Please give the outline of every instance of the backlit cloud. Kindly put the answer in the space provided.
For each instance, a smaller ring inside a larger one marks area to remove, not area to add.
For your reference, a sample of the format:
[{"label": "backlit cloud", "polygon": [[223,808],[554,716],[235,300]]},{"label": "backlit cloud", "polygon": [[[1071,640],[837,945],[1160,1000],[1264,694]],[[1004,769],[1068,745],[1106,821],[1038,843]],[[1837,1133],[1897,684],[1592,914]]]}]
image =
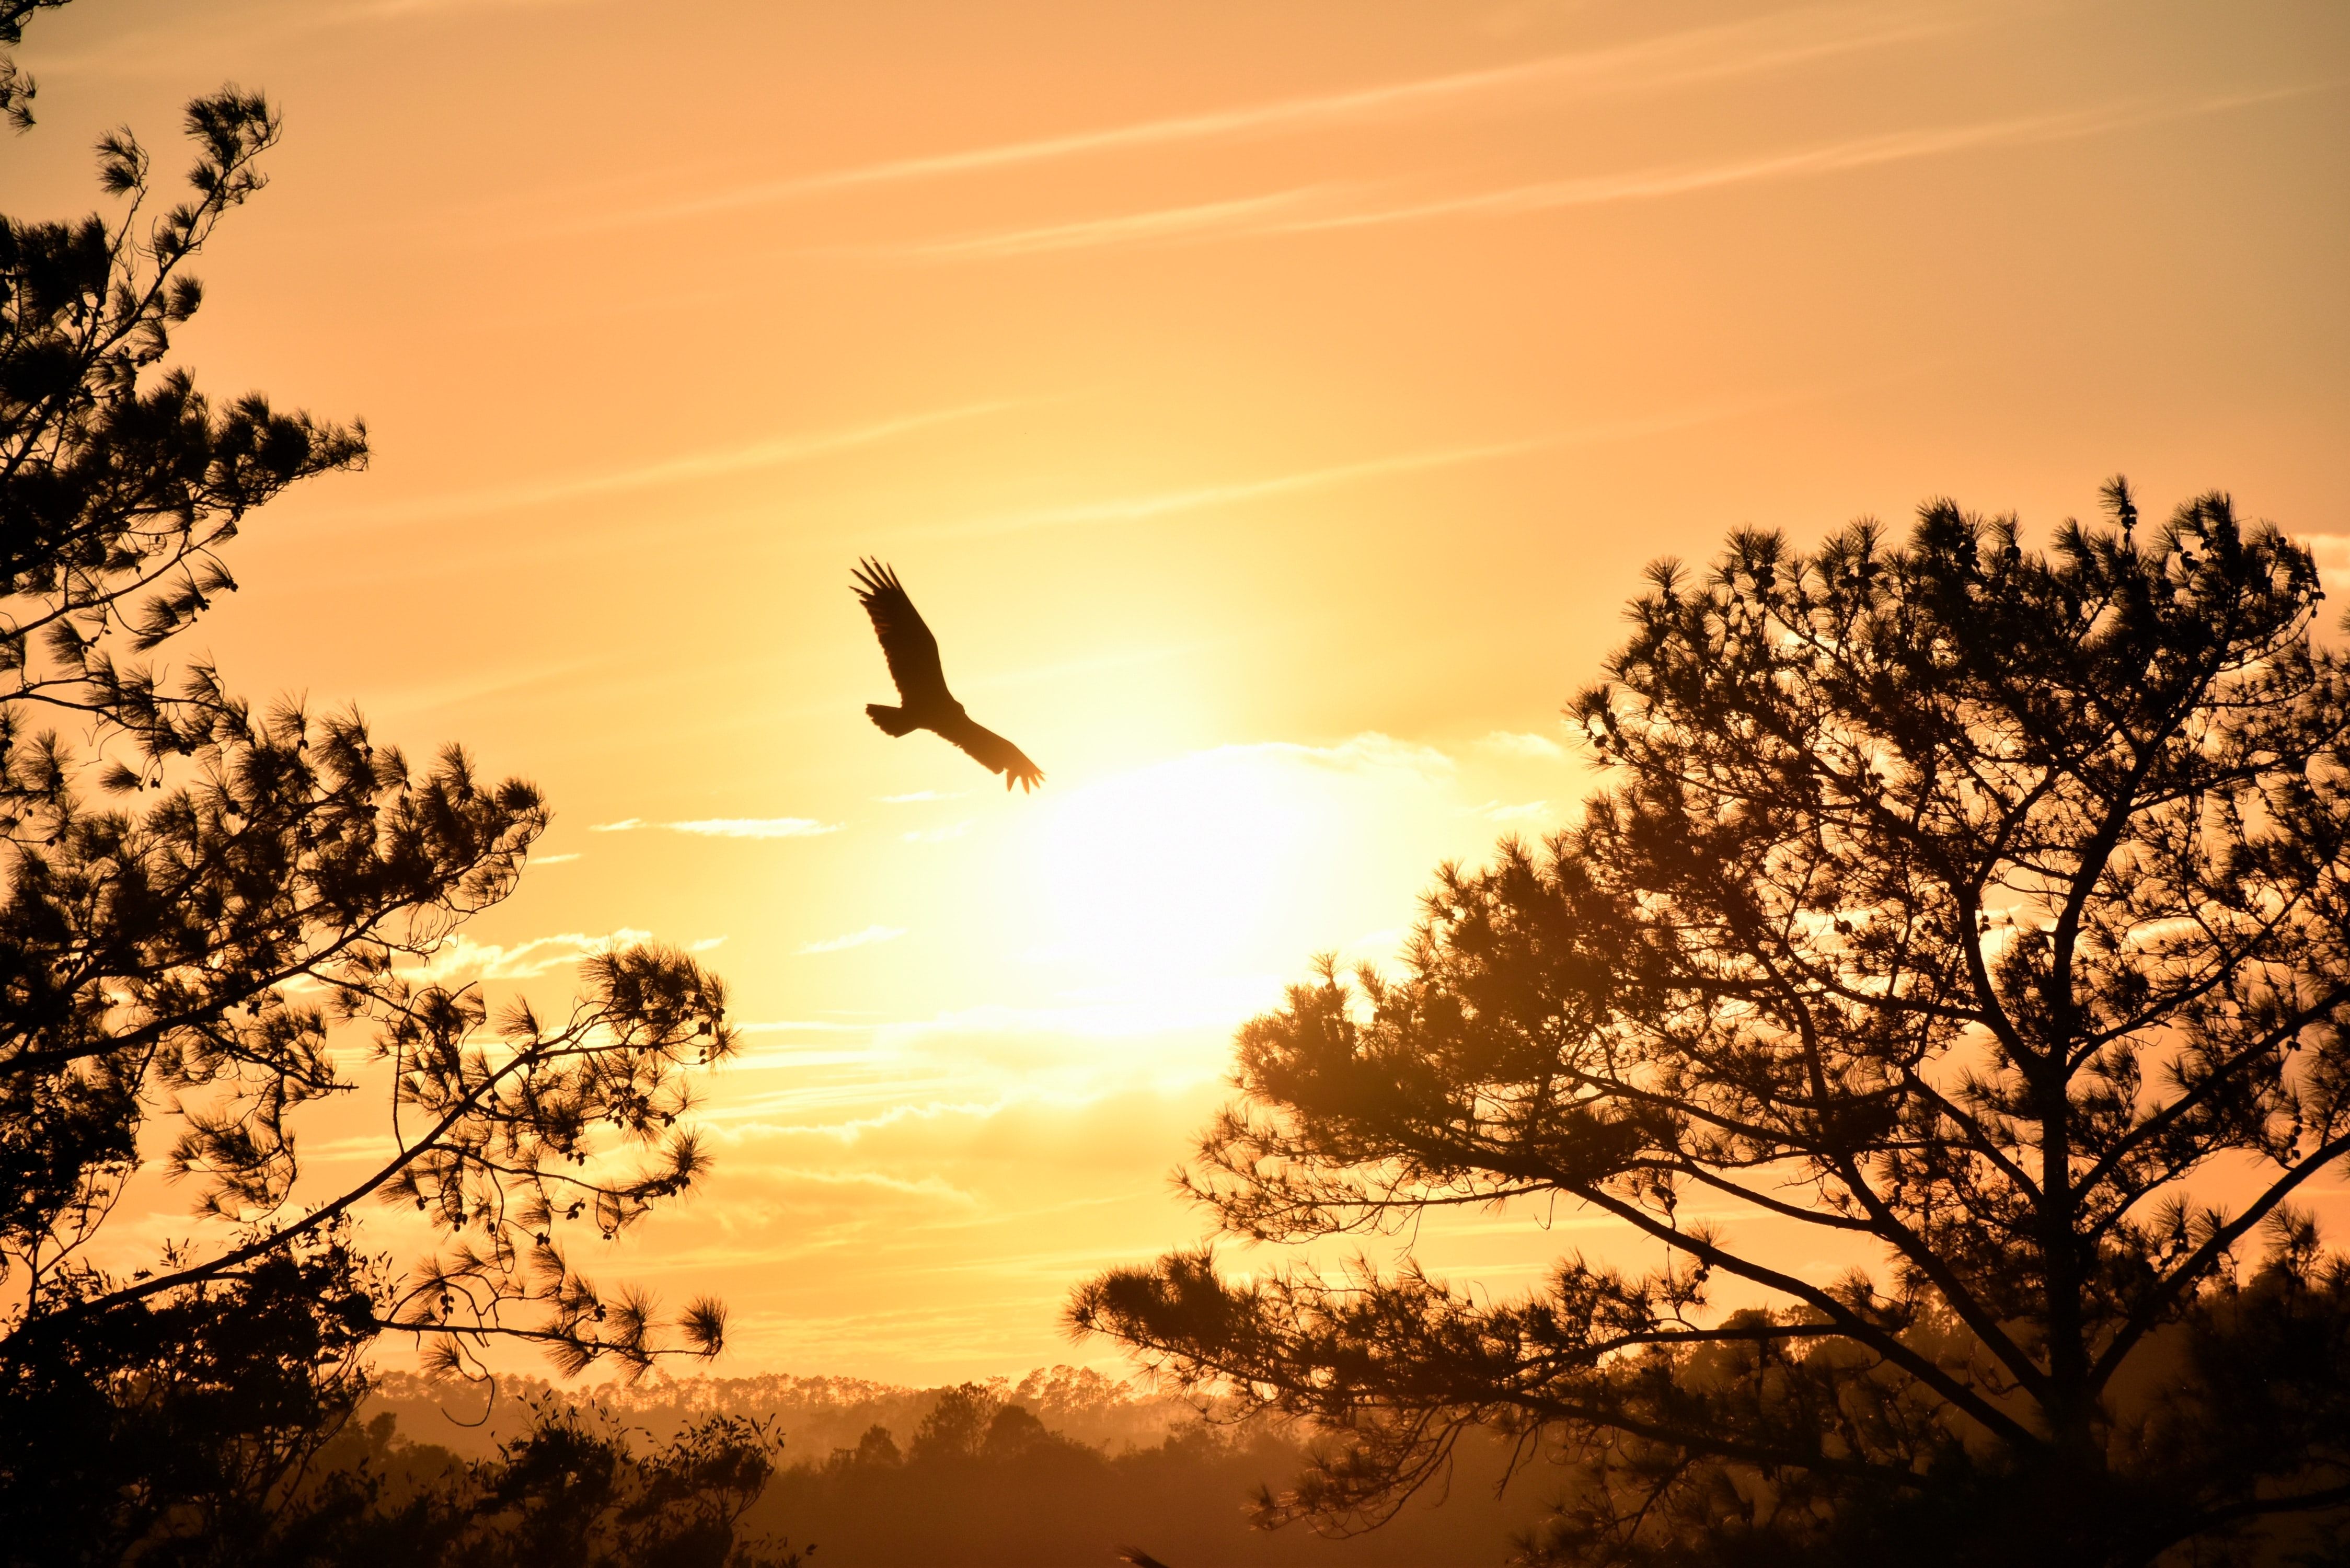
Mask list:
[{"label": "backlit cloud", "polygon": [[2329,593],[2340,592],[2350,586],[2350,534],[2293,535],[2293,542],[2309,551],[2319,572],[2322,584]]},{"label": "backlit cloud", "polygon": [[1451,775],[1456,766],[1451,757],[1434,747],[1400,741],[1378,732],[1365,732],[1335,745],[1317,746],[1272,742],[1253,746],[1225,748],[1204,754],[1211,756],[1233,753],[1251,753],[1353,773],[1401,773],[1430,781]]},{"label": "backlit cloud", "polygon": [[599,934],[567,931],[509,944],[480,942],[463,930],[452,935],[426,961],[399,971],[410,982],[450,987],[473,982],[534,979],[556,970],[574,967],[592,955],[625,948],[651,939],[653,932],[625,927]]},{"label": "backlit cloud", "polygon": [[796,950],[802,955],[828,953],[894,940],[906,934],[906,929],[875,924],[857,931],[827,940],[805,944]]},{"label": "backlit cloud", "polygon": [[1489,733],[1477,743],[1481,749],[1509,755],[1548,761],[1562,760],[1565,754],[1564,748],[1555,741],[1539,733],[1497,731]]},{"label": "backlit cloud", "polygon": [[633,817],[588,826],[589,832],[608,833],[657,829],[703,836],[755,839],[774,839],[812,836],[837,832],[845,825],[799,817],[701,819],[657,822]]},{"label": "backlit cloud", "polygon": [[1504,823],[1524,821],[1549,815],[1549,803],[1545,800],[1536,800],[1527,803],[1510,805],[1492,800],[1467,809],[1468,813],[1491,821]]}]

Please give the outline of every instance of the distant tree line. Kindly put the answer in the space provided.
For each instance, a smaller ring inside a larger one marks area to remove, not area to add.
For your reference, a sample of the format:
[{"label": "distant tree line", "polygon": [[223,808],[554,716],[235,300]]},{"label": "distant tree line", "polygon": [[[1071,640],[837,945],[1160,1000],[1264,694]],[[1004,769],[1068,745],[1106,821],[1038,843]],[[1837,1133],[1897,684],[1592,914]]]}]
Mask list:
[{"label": "distant tree line", "polygon": [[[411,1561],[444,1535],[451,1561],[486,1562],[556,1525],[582,1530],[579,1563],[743,1561],[731,1524],[771,1464],[764,1433],[719,1420],[650,1459],[566,1416],[389,1513],[357,1470],[326,1486],[317,1467],[366,1389],[366,1354],[387,1332],[414,1336],[435,1368],[461,1371],[500,1339],[540,1347],[565,1371],[720,1348],[723,1309],[699,1301],[671,1324],[640,1292],[598,1288],[574,1262],[576,1239],[608,1240],[695,1185],[710,1162],[688,1125],[689,1076],[734,1051],[722,981],[681,953],[650,945],[593,957],[580,997],[552,1016],[517,1002],[494,1019],[478,992],[416,978],[457,925],[507,896],[549,814],[529,784],[484,779],[454,746],[422,767],[373,737],[357,712],[249,705],[202,659],[172,670],[152,660],[236,585],[224,555],[251,513],[300,481],[365,463],[365,429],[279,410],[256,393],[217,403],[165,360],[203,294],[187,264],[256,191],[282,122],[263,97],[227,87],[187,106],[194,161],[180,200],[158,193],[147,151],[125,130],[99,139],[98,177],[115,212],[64,223],[0,218],[0,1558],[3,1563],[357,1562],[367,1538]],[[364,1035],[390,1113],[380,1163],[348,1188],[305,1187],[291,1122],[303,1106],[356,1090],[328,1049],[334,1032]],[[197,1199],[199,1231],[127,1269],[110,1222],[151,1150]],[[360,1217],[369,1204],[400,1205],[431,1225],[436,1253],[406,1272],[365,1249]],[[63,0],[0,0],[0,110],[28,128],[33,85],[12,57],[27,17]]]},{"label": "distant tree line", "polygon": [[[1523,1492],[1496,1494],[1512,1452],[1508,1442],[1472,1438],[1463,1448],[1452,1495],[1406,1509],[1391,1526],[1365,1538],[1326,1539],[1301,1531],[1266,1532],[1249,1522],[1247,1499],[1296,1469],[1311,1451],[1311,1433],[1131,1390],[1089,1369],[1057,1367],[1018,1378],[919,1389],[840,1377],[659,1376],[570,1393],[527,1378],[501,1379],[499,1397],[485,1409],[477,1389],[400,1373],[385,1374],[362,1413],[320,1456],[322,1476],[362,1470],[384,1513],[477,1465],[493,1480],[514,1449],[548,1427],[550,1410],[592,1432],[622,1439],[645,1465],[674,1465],[677,1449],[714,1417],[733,1417],[742,1436],[773,1438],[773,1476],[734,1525],[743,1534],[784,1531],[824,1542],[811,1561],[872,1568],[926,1568],[944,1561],[977,1568],[1033,1568],[1035,1563],[1108,1563],[1128,1545],[1176,1568],[1478,1568],[1540,1522],[1539,1502]],[[425,1515],[420,1539],[450,1540],[446,1512]],[[739,1496],[711,1484],[695,1494],[706,1507]]]},{"label": "distant tree line", "polygon": [[527,1430],[534,1407],[554,1398],[589,1403],[657,1440],[666,1440],[709,1414],[752,1417],[779,1425],[789,1433],[793,1463],[821,1462],[837,1449],[854,1449],[866,1430],[878,1424],[899,1435],[912,1434],[951,1391],[965,1387],[1000,1405],[1020,1405],[1049,1428],[1086,1445],[1111,1452],[1159,1443],[1170,1428],[1198,1420],[1201,1413],[1190,1400],[1142,1392],[1094,1368],[1064,1365],[1036,1368],[1021,1377],[920,1388],[857,1377],[762,1373],[731,1375],[660,1368],[645,1376],[564,1385],[525,1375],[502,1376],[493,1388],[397,1370],[381,1371],[372,1379],[363,1415],[393,1414],[408,1436],[478,1459]]},{"label": "distant tree line", "polygon": [[[774,1480],[743,1520],[823,1542],[819,1560],[871,1568],[921,1568],[945,1561],[977,1568],[1031,1568],[1035,1563],[1112,1563],[1116,1549],[1130,1545],[1175,1568],[1472,1568],[1495,1562],[1510,1537],[1537,1526],[1541,1510],[1530,1497],[1495,1495],[1511,1449],[1506,1442],[1473,1438],[1462,1448],[1457,1483],[1442,1505],[1408,1508],[1389,1528],[1366,1539],[1326,1540],[1299,1530],[1271,1533],[1251,1527],[1247,1499],[1295,1469],[1311,1451],[1312,1433],[1164,1397],[1138,1397],[1100,1374],[1062,1367],[1047,1375],[918,1390],[780,1378],[689,1378],[612,1391],[612,1412],[655,1433],[684,1428],[699,1412],[770,1418],[791,1438]],[[401,1399],[401,1425],[419,1438],[452,1441],[452,1428]]]}]

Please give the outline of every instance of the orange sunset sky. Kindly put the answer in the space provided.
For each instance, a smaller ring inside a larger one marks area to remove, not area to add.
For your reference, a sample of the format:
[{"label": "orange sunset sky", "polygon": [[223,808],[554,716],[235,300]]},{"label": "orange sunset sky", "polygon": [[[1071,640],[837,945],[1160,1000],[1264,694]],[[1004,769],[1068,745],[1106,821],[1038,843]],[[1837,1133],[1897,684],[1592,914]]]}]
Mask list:
[{"label": "orange sunset sky", "polygon": [[[286,116],[269,187],[204,254],[205,309],[177,343],[203,386],[369,421],[371,468],[311,483],[258,514],[228,559],[245,587],[192,635],[246,694],[353,702],[417,756],[451,739],[545,787],[559,815],[516,896],[443,955],[443,973],[558,1000],[579,952],[631,931],[701,948],[730,981],[746,1054],[708,1084],[716,1178],[617,1247],[596,1272],[731,1303],[730,1372],[785,1370],[932,1382],[1113,1354],[1061,1339],[1055,1314],[1077,1278],[1197,1238],[1166,1177],[1219,1099],[1231,1031],[1323,951],[1391,958],[1433,866],[1560,823],[1594,783],[1556,715],[1611,648],[1647,560],[1707,556],[1733,525],[1780,526],[1805,544],[1860,513],[1900,523],[1930,493],[2046,529],[2124,471],[2153,510],[2213,486],[2350,565],[2350,8],[2335,4],[1641,5],[1542,0],[622,5],[603,0],[84,0],[27,28],[41,126],[0,149],[11,213],[66,217],[95,204],[91,140],[126,122],[176,171],[178,105],[228,78],[267,90]],[[891,688],[847,574],[861,554],[892,562],[941,639],[956,693],[1047,770],[1040,794],[1015,795],[934,737],[886,740],[860,711]],[[1430,1267],[1516,1291],[1562,1249],[1607,1243],[1568,1213],[1470,1215],[1419,1239]],[[380,1104],[305,1140],[320,1186],[367,1168]],[[126,1248],[187,1232],[186,1196],[154,1185]]]}]

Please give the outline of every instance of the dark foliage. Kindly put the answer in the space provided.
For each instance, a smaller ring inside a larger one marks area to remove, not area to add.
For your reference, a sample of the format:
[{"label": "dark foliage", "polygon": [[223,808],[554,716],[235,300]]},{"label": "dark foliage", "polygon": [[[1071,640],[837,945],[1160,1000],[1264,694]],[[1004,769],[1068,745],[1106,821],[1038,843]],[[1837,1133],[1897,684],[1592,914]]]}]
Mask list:
[{"label": "dark foliage", "polygon": [[[2350,1275],[2289,1199],[2350,1153],[2350,694],[2342,660],[2309,639],[2321,593],[2307,553],[2209,494],[2147,537],[2118,480],[2106,530],[2066,524],[2048,556],[2024,549],[2013,524],[1930,504],[1905,548],[1863,522],[1806,556],[1773,534],[1741,533],[1705,578],[1660,564],[1609,677],[1570,708],[1615,783],[1540,852],[1509,842],[1487,870],[1442,872],[1401,980],[1323,973],[1239,1034],[1237,1102],[1206,1135],[1191,1187],[1229,1235],[1271,1242],[1407,1226],[1430,1209],[1563,1198],[1614,1218],[1668,1260],[1641,1278],[1569,1258],[1541,1293],[1501,1302],[1407,1270],[1333,1280],[1296,1267],[1229,1282],[1204,1251],[1100,1276],[1070,1312],[1188,1386],[1231,1386],[1355,1437],[1264,1512],[1360,1525],[1440,1470],[1464,1430],[1492,1426],[1576,1458],[1580,1479],[1530,1559],[1588,1564],[2232,1561],[2350,1501]],[[1879,1251],[1885,1272],[1814,1279],[1692,1210],[1767,1217]],[[1710,1305],[1725,1278],[1752,1307]]]},{"label": "dark foliage", "polygon": [[[264,1538],[285,1477],[297,1473],[336,1429],[359,1391],[359,1355],[377,1335],[369,1268],[348,1248],[348,1226],[312,1233],[231,1276],[201,1282],[173,1294],[120,1305],[62,1331],[54,1316],[12,1334],[0,1367],[0,1563],[32,1564],[120,1563],[140,1543],[140,1562],[178,1562],[212,1542]],[[103,1287],[83,1275],[74,1282],[85,1294]]]},{"label": "dark foliage", "polygon": [[701,1418],[666,1445],[648,1452],[607,1412],[550,1401],[535,1406],[529,1429],[487,1459],[466,1464],[444,1449],[398,1442],[390,1414],[338,1433],[264,1533],[228,1542],[190,1542],[189,1563],[244,1563],[264,1568],[800,1568],[805,1557],[780,1539],[743,1536],[741,1519],[771,1478],[782,1438],[764,1423],[723,1415]]},{"label": "dark foliage", "polygon": [[14,47],[20,43],[26,24],[38,10],[58,8],[68,0],[0,0],[0,115],[18,132],[29,130],[35,122],[30,103],[36,94],[36,83],[18,67],[14,57]]},{"label": "dark foliage", "polygon": [[[357,712],[321,716],[291,702],[258,715],[200,660],[175,673],[148,660],[236,585],[220,555],[251,511],[298,481],[365,462],[365,431],[277,411],[255,394],[218,408],[163,358],[202,296],[185,266],[228,212],[254,195],[281,122],[263,98],[229,87],[189,105],[189,197],[154,213],[148,155],[125,130],[99,140],[99,176],[120,212],[62,224],[0,220],[0,1500],[36,1512],[88,1561],[171,1561],[161,1542],[255,1541],[362,1392],[359,1356],[384,1331],[417,1335],[435,1366],[454,1370],[496,1335],[539,1345],[567,1372],[608,1356],[639,1373],[677,1336],[692,1355],[717,1352],[723,1314],[699,1301],[670,1324],[640,1292],[601,1292],[570,1262],[570,1237],[609,1238],[695,1184],[708,1160],[688,1125],[691,1074],[732,1054],[723,984],[685,956],[650,945],[594,956],[580,997],[555,1017],[432,982],[422,966],[461,922],[506,897],[549,815],[531,784],[482,780],[456,747],[421,770],[373,739]],[[292,1123],[304,1105],[358,1091],[329,1038],[390,1100],[380,1164],[342,1189],[304,1187]],[[89,1258],[143,1158],[161,1150],[167,1175],[195,1189],[201,1233],[125,1274]],[[437,1232],[437,1252],[403,1274],[359,1251],[352,1226],[367,1200],[412,1207]],[[13,43],[28,8],[0,10],[0,43]],[[21,1535],[0,1548],[50,1562]]]}]

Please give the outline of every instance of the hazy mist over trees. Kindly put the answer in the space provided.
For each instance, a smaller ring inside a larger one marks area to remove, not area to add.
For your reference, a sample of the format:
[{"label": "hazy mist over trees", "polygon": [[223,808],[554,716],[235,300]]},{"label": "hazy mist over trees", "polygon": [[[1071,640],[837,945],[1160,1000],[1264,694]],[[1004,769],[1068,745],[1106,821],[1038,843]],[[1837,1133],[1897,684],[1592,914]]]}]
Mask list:
[{"label": "hazy mist over trees", "polygon": [[[1471,1440],[1449,1497],[1412,1505],[1386,1529],[1330,1540],[1302,1527],[1269,1532],[1252,1527],[1245,1506],[1254,1492],[1293,1472],[1307,1457],[1311,1433],[1211,1407],[1207,1419],[1185,1399],[1139,1394],[1094,1370],[1058,1366],[1008,1379],[921,1389],[840,1377],[663,1376],[587,1391],[605,1419],[642,1435],[640,1446],[654,1449],[714,1416],[760,1417],[785,1436],[775,1476],[743,1521],[821,1543],[813,1561],[902,1568],[942,1561],[1019,1568],[1109,1564],[1115,1546],[1134,1546],[1170,1564],[1361,1565],[1365,1568],[1464,1568],[1498,1563],[1543,1517],[1538,1489],[1522,1485],[1497,1498],[1509,1450],[1503,1440]],[[373,1424],[396,1419],[400,1442],[379,1462],[411,1468],[485,1456],[534,1427],[533,1405],[557,1390],[511,1379],[490,1408],[472,1391],[404,1374],[382,1378],[365,1408]]]},{"label": "hazy mist over trees", "polygon": [[[2220,1562],[2350,1503],[2350,1272],[2293,1196],[2350,1153],[2350,688],[2341,657],[2311,640],[2322,595],[2309,554],[2211,493],[2152,528],[2116,480],[2106,528],[2064,524],[2047,556],[2026,548],[2014,523],[1929,504],[1905,546],[1862,522],[1806,554],[1773,533],[1739,533],[1709,573],[1658,565],[1628,643],[1570,710],[1614,784],[1540,850],[1511,842],[1488,869],[1442,873],[1401,979],[1324,971],[1239,1035],[1238,1099],[1204,1137],[1190,1186],[1226,1235],[1280,1242],[1407,1227],[1430,1209],[1567,1198],[1652,1242],[1661,1263],[1638,1274],[1570,1257],[1531,1299],[1496,1299],[1411,1269],[1331,1279],[1297,1266],[1229,1282],[1204,1249],[1099,1277],[1070,1312],[1188,1387],[1231,1388],[1352,1437],[1264,1507],[1266,1519],[1375,1520],[1441,1469],[1464,1433],[1485,1427],[1542,1438],[1582,1461],[1538,1558],[1561,1563],[1984,1562]],[[1827,1281],[1791,1272],[1744,1227],[1764,1220],[1862,1244],[1884,1262]]]}]

